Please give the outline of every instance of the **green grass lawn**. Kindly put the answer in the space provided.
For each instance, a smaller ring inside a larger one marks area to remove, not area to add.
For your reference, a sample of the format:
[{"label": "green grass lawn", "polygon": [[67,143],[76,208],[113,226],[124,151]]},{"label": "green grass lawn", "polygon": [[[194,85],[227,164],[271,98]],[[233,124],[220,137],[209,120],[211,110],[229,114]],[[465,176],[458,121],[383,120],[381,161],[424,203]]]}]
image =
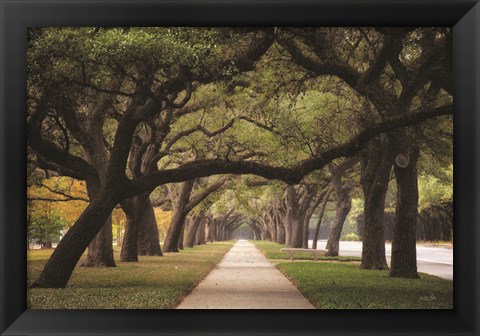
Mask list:
[{"label": "green grass lawn", "polygon": [[390,278],[387,271],[361,270],[358,262],[312,261],[289,261],[287,254],[279,251],[283,246],[275,243],[254,241],[254,243],[277,267],[300,291],[316,308],[331,309],[453,309],[453,282],[420,272],[420,279],[412,279]]},{"label": "green grass lawn", "polygon": [[[173,308],[181,302],[221,259],[234,243],[233,241],[211,243],[183,250],[179,253],[167,253],[162,257],[139,257],[139,262],[135,263],[117,262],[117,268],[90,268],[76,267],[66,289],[28,289],[28,308],[38,309],[150,309]],[[38,276],[53,250],[29,250],[28,255],[28,283],[31,284]],[[119,252],[115,251],[116,260],[119,260]]]},{"label": "green grass lawn", "polygon": [[[285,252],[280,252],[281,248],[287,248],[288,246],[270,242],[264,241],[250,241],[254,244],[259,248],[268,259],[275,260],[289,260],[289,255]],[[325,253],[320,253],[318,256],[318,260],[327,260],[344,262],[349,261],[361,261],[361,258],[357,257],[344,257],[346,256],[333,257],[325,256]],[[306,252],[299,252],[295,254],[295,260],[313,260],[313,256],[312,253]]]}]

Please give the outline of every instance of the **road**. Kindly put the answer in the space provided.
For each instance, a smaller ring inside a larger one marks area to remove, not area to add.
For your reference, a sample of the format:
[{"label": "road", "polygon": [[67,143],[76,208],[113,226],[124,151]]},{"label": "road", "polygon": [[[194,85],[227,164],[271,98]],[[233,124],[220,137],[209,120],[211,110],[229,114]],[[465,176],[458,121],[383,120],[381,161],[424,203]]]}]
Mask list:
[{"label": "road", "polygon": [[[448,249],[448,248],[417,245],[417,267],[418,271],[438,276],[445,279],[453,280],[453,249]],[[361,256],[362,246],[361,242],[340,241],[340,255],[345,256]],[[387,262],[390,266],[391,247],[390,243],[385,243]],[[319,240],[317,246],[318,249],[325,249],[326,240]],[[310,247],[312,242],[310,239],[309,243]]]}]

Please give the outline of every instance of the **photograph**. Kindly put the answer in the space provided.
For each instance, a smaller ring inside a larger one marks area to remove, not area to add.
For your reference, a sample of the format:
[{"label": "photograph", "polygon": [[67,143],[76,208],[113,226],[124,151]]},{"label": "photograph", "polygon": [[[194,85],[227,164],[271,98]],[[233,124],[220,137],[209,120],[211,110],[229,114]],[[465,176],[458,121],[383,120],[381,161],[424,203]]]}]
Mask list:
[{"label": "photograph", "polygon": [[298,27],[276,26],[252,27],[45,26],[26,28],[26,201],[27,309],[320,309],[329,310],[454,309],[454,239],[457,224],[454,220],[454,73],[453,69],[454,29],[444,26],[348,26]]},{"label": "photograph", "polygon": [[281,0],[142,0],[44,0],[28,1],[0,0],[0,336],[90,335],[241,336],[453,336],[480,336],[480,277],[480,99],[480,3],[476,0]]}]

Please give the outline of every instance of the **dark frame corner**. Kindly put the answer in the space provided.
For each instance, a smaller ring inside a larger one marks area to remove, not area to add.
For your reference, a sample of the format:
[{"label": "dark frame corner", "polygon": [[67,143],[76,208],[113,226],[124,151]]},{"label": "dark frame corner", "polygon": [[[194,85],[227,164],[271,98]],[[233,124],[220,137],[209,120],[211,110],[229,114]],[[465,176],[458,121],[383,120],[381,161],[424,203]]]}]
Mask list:
[{"label": "dark frame corner", "polygon": [[[403,334],[480,335],[479,288],[480,243],[479,200],[480,62],[480,4],[475,0],[336,0],[301,0],[297,1],[239,0],[222,1],[218,0],[141,1],[130,0],[116,1],[26,1],[0,0],[1,104],[0,125],[1,129],[0,212],[0,268],[0,334],[7,335],[74,334],[78,335],[101,334],[129,335],[134,334],[271,334]],[[294,26],[454,26],[455,102],[455,150],[454,191],[455,235],[454,310],[436,311],[264,311],[188,311],[122,310],[82,311],[26,310],[26,230],[24,226],[26,213],[25,195],[26,101],[25,95],[26,27],[37,26],[114,26],[267,26],[271,25]]]}]

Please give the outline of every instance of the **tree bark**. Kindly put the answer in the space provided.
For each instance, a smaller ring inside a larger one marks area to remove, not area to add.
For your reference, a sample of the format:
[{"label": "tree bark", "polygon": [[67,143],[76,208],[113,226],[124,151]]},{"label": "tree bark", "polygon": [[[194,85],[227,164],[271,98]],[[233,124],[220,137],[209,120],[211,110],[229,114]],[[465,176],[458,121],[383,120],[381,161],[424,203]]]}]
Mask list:
[{"label": "tree bark", "polygon": [[250,220],[248,224],[252,229],[253,234],[254,236],[254,240],[261,240],[261,232],[257,225],[254,221]]},{"label": "tree bark", "polygon": [[163,254],[160,246],[159,239],[159,235],[158,228],[155,216],[154,210],[149,197],[145,201],[143,208],[142,221],[141,219],[138,240],[138,249],[139,255],[158,256],[162,256]]},{"label": "tree bark", "polygon": [[[116,267],[113,254],[112,217],[110,213],[101,230],[96,235],[89,245],[87,253],[87,260],[80,265],[83,267]],[[92,200],[98,192],[99,188],[100,188],[99,181],[92,179],[86,179],[88,196]],[[96,166],[97,170],[101,176],[104,176],[106,168],[104,167],[105,163],[99,159],[92,163]]]},{"label": "tree bark", "polygon": [[202,217],[202,219],[196,233],[195,238],[195,244],[198,245],[202,245],[206,244],[206,233],[205,235],[206,227],[206,217]]},{"label": "tree bark", "polygon": [[305,216],[303,219],[303,227],[302,244],[302,248],[307,249],[308,247],[308,242],[309,226],[311,215],[309,216]]},{"label": "tree bark", "polygon": [[209,242],[213,242],[214,240],[214,235],[215,225],[214,221],[211,217],[207,217],[206,228],[206,241]]},{"label": "tree bark", "polygon": [[185,237],[184,246],[187,247],[193,247],[195,242],[195,238],[200,227],[201,221],[202,223],[203,216],[199,215],[201,216],[195,216],[191,221],[190,225],[188,226],[187,233]]},{"label": "tree bark", "polygon": [[80,266],[87,267],[115,267],[116,265],[114,261],[113,254],[112,239],[113,241],[112,228],[112,216],[110,215],[107,219],[105,223],[100,231],[95,237],[89,245],[87,257],[87,261]]},{"label": "tree bark", "polygon": [[[95,185],[90,187],[89,196],[91,200],[98,191],[101,184],[105,184],[108,162],[108,153],[103,140],[103,127],[105,115],[101,108],[100,110],[92,112],[92,117],[88,122],[88,127],[91,137],[84,144],[85,149],[90,163],[95,167],[98,173],[100,185]],[[89,245],[87,256],[87,262],[81,266],[93,267],[97,267],[101,266],[112,267],[116,266],[113,255],[113,246],[112,219],[110,215],[106,221],[103,228],[99,231],[95,237]],[[92,184],[92,180],[87,178],[87,184]],[[111,98],[106,98],[108,102]]]},{"label": "tree bark", "polygon": [[138,255],[154,255],[159,256],[163,255],[159,242],[159,238],[158,229],[153,208],[147,192],[123,201],[121,203],[126,216],[125,232],[124,234],[121,252],[121,260],[127,262],[134,262],[138,261]]},{"label": "tree bark", "polygon": [[418,278],[416,258],[416,236],[415,236],[418,207],[417,163],[418,157],[418,150],[410,142],[404,133],[398,132],[395,136],[395,142],[394,153],[409,152],[410,161],[407,167],[401,168],[395,164],[394,167],[397,185],[397,198],[393,234],[390,277],[414,278]]},{"label": "tree bark", "polygon": [[283,245],[284,244],[285,244],[286,237],[285,236],[285,229],[283,224],[277,222],[277,233],[276,242]]},{"label": "tree bark", "polygon": [[281,206],[284,203],[274,202],[273,209],[274,207],[274,217],[273,217],[276,224],[277,229],[277,233],[276,242],[280,244],[286,244],[286,234],[284,222],[284,215],[283,210]]},{"label": "tree bark", "polygon": [[385,206],[385,199],[388,187],[392,162],[387,135],[385,135],[372,139],[362,157],[361,164],[361,181],[364,197],[364,228],[362,236],[362,260],[360,268],[365,269],[381,270],[388,269],[385,254],[385,226],[384,222]]},{"label": "tree bark", "polygon": [[353,157],[342,162],[332,171],[333,175],[331,184],[336,196],[336,215],[329,236],[326,246],[327,251],[326,255],[331,256],[338,256],[339,250],[339,243],[344,222],[351,208],[351,198],[350,193],[354,183],[350,179],[343,183],[342,178],[343,174],[349,169],[353,167],[358,161],[358,157]]},{"label": "tree bark", "polygon": [[333,190],[332,186],[328,187],[328,190],[324,197],[320,207],[320,210],[317,222],[313,233],[312,242],[312,249],[317,249],[317,244],[319,232],[321,224],[325,210],[327,204],[330,196]]},{"label": "tree bark", "polygon": [[178,248],[179,250],[183,250],[184,248],[183,244],[185,232],[186,229],[185,226],[187,223],[187,221],[185,221],[182,228],[180,236],[178,242]]},{"label": "tree bark", "polygon": [[181,211],[179,211],[174,213],[171,223],[167,232],[166,237],[164,243],[164,249],[163,247],[164,252],[179,252],[179,243],[181,235],[187,214]]},{"label": "tree bark", "polygon": [[[310,193],[310,196],[303,201],[308,203],[302,204],[301,208],[304,213],[304,218],[303,237],[302,248],[308,249],[308,244],[309,228],[310,220],[326,193],[328,193],[328,189],[324,189],[318,194],[318,187],[316,187],[311,190],[315,194]],[[314,196],[316,193],[316,198],[314,201]]]},{"label": "tree bark", "polygon": [[350,194],[351,188],[348,186],[344,186],[341,182],[334,179],[332,183],[336,196],[336,213],[332,228],[331,228],[326,246],[327,251],[326,255],[331,256],[338,256],[339,252],[339,243],[344,222],[351,208],[351,199]]},{"label": "tree bark", "polygon": [[272,242],[277,242],[277,225],[275,219],[274,209],[272,208],[271,208],[267,210],[265,216],[265,220],[267,221],[269,230],[270,232],[270,238]]},{"label": "tree bark", "polygon": [[284,229],[285,233],[285,243],[288,247],[289,246],[291,245],[292,235],[292,227],[291,222],[289,219],[289,212],[287,207],[287,210],[283,220]]},{"label": "tree bark", "polygon": [[189,200],[190,196],[195,180],[193,179],[182,183],[180,189],[179,194],[175,203],[173,216],[169,227],[167,231],[166,237],[164,243],[164,252],[179,252],[179,243],[181,235],[184,225],[187,214],[185,210],[187,204]]},{"label": "tree bark", "polygon": [[138,262],[138,242],[141,223],[144,222],[148,195],[142,194],[123,201],[121,203],[122,208],[125,213],[126,217],[125,231],[120,256],[122,262]]},{"label": "tree bark", "polygon": [[291,229],[291,238],[289,244],[290,247],[297,248],[301,248],[303,240],[303,217],[300,213],[299,204],[298,200],[297,193],[293,185],[288,185],[287,190],[288,209],[287,211],[288,215],[288,219],[289,225]]}]

